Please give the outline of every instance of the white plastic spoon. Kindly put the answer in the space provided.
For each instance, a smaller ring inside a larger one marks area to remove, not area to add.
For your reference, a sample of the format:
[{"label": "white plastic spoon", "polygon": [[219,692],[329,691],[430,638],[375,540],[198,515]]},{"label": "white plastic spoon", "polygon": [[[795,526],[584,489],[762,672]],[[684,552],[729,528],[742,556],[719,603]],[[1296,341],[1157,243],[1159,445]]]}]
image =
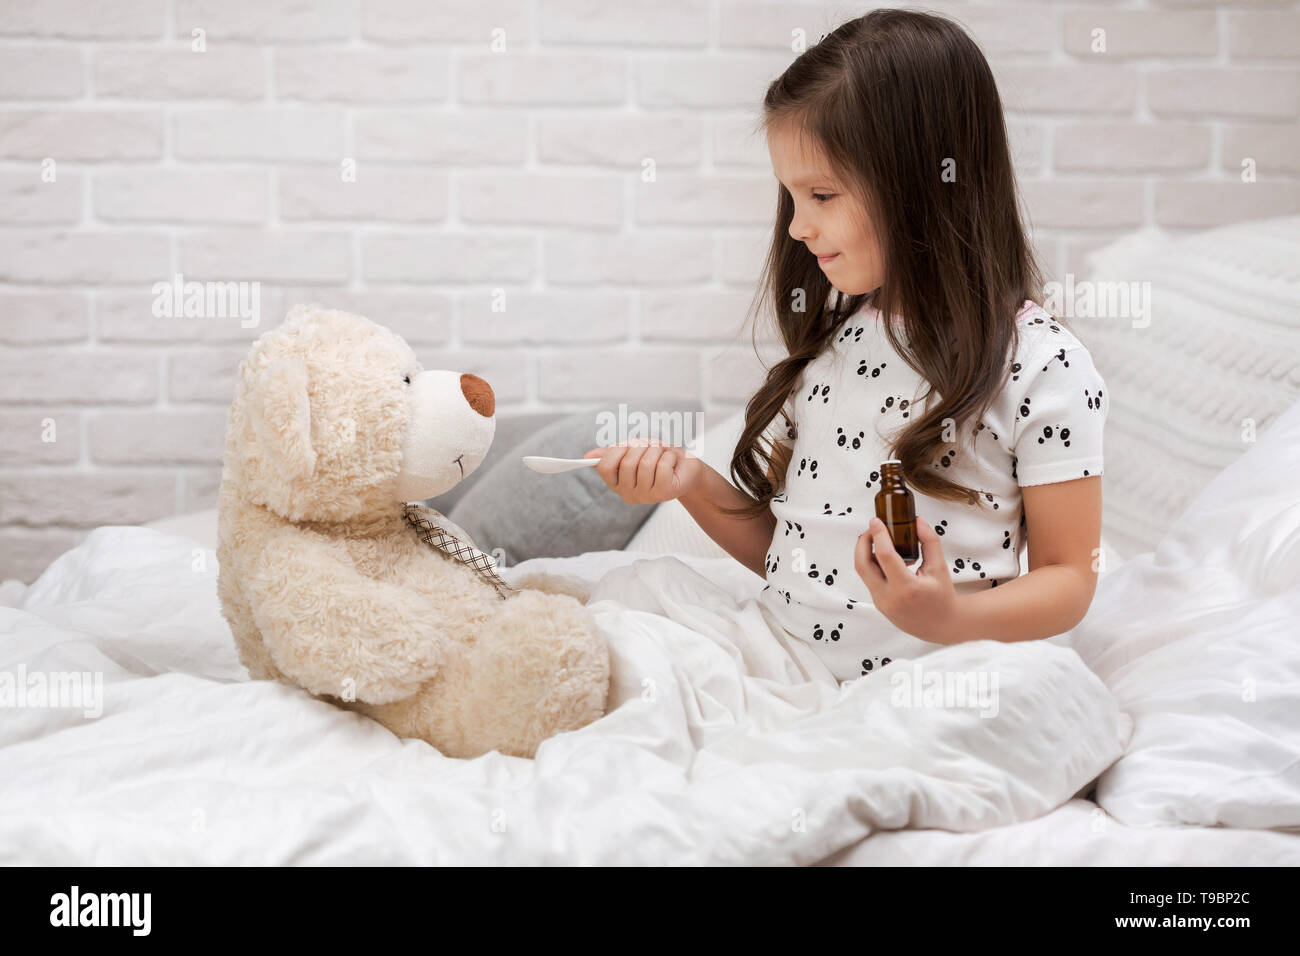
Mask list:
[{"label": "white plastic spoon", "polygon": [[568,459],[539,456],[522,456],[523,463],[534,471],[545,474],[557,474],[584,467],[593,467],[599,464],[601,459],[597,457],[581,459]]}]

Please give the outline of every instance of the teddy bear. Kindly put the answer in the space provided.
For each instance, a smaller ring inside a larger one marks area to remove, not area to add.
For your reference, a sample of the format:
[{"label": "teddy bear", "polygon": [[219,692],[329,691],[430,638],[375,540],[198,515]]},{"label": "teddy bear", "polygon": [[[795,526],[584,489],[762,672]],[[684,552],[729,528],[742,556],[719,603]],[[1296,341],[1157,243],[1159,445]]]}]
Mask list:
[{"label": "teddy bear", "polygon": [[486,380],[472,374],[424,369],[402,337],[369,319],[313,304],[293,306],[282,324],[260,335],[241,364],[227,423],[218,509],[218,593],[242,662],[253,679],[280,680],[380,723],[399,736],[423,739],[449,757],[468,758],[491,752],[531,758],[543,739],[586,726],[604,714],[610,682],[608,644],[578,595],[507,585],[459,528],[420,502],[449,490],[483,462],[495,432],[495,395]]}]

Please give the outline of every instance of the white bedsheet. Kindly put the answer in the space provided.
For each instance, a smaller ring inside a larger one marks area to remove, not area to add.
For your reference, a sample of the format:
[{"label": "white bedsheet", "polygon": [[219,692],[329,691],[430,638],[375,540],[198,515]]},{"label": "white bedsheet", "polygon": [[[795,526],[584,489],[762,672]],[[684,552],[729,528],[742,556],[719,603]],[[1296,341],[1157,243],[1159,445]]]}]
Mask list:
[{"label": "white bedsheet", "polygon": [[773,638],[751,597],[761,583],[732,562],[607,552],[526,562],[506,574],[542,571],[597,583],[590,608],[610,638],[615,686],[610,714],[587,728],[546,741],[534,761],[492,754],[461,762],[279,683],[246,681],[215,598],[216,555],[188,538],[145,528],[100,527],[0,612],[0,673],[99,672],[103,678],[103,713],[94,719],[70,708],[15,707],[0,723],[0,862],[49,864],[256,863],[814,863],[878,830],[911,827],[974,831],[1035,819],[1066,803],[1118,758],[1132,728],[1109,692],[1073,651],[1047,641],[1007,645],[986,641],[942,649],[922,660],[928,672],[982,670],[998,677],[996,717],[966,707],[891,707],[887,671],[840,687],[807,653]]},{"label": "white bedsheet", "polygon": [[1300,833],[1291,831],[1189,826],[1130,827],[1110,816],[1090,800],[1076,799],[1044,816],[1014,825],[968,833],[913,829],[880,832],[818,863],[825,866],[1113,866],[1121,867],[1254,866],[1300,866]]}]

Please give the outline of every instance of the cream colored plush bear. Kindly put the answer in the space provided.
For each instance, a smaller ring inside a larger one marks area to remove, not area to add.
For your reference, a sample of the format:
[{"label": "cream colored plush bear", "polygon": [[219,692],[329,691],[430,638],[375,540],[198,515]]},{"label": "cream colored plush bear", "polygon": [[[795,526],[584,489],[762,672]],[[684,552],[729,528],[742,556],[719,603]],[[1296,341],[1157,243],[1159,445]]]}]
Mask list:
[{"label": "cream colored plush bear", "polygon": [[423,368],[406,342],[389,330],[361,317],[316,306],[295,306],[282,325],[260,336],[241,366],[228,424],[218,515],[219,595],[242,661],[254,679],[278,679],[377,720],[399,736],[422,738],[448,756],[471,757],[493,750],[529,758],[546,737],[586,725],[604,714],[609,683],[608,647],[585,607],[574,596],[530,590],[500,593],[473,569],[430,547],[404,519],[404,505],[446,492],[482,462],[494,435],[494,394],[478,376]]}]

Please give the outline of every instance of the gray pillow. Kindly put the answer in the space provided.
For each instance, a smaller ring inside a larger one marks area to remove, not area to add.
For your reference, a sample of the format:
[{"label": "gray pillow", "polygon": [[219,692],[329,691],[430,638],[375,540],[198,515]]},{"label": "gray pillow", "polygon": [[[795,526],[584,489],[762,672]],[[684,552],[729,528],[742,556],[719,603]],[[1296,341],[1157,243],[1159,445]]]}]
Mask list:
[{"label": "gray pillow", "polygon": [[[536,557],[567,557],[590,551],[622,550],[657,505],[628,505],[611,490],[591,467],[554,475],[537,474],[520,461],[526,454],[579,459],[587,449],[597,447],[597,414],[610,411],[603,405],[588,410],[568,415],[521,441],[460,498],[446,517],[464,529],[480,549],[490,554],[497,548],[499,564],[505,567]],[[699,403],[646,402],[648,408],[695,413],[701,410]]]}]

